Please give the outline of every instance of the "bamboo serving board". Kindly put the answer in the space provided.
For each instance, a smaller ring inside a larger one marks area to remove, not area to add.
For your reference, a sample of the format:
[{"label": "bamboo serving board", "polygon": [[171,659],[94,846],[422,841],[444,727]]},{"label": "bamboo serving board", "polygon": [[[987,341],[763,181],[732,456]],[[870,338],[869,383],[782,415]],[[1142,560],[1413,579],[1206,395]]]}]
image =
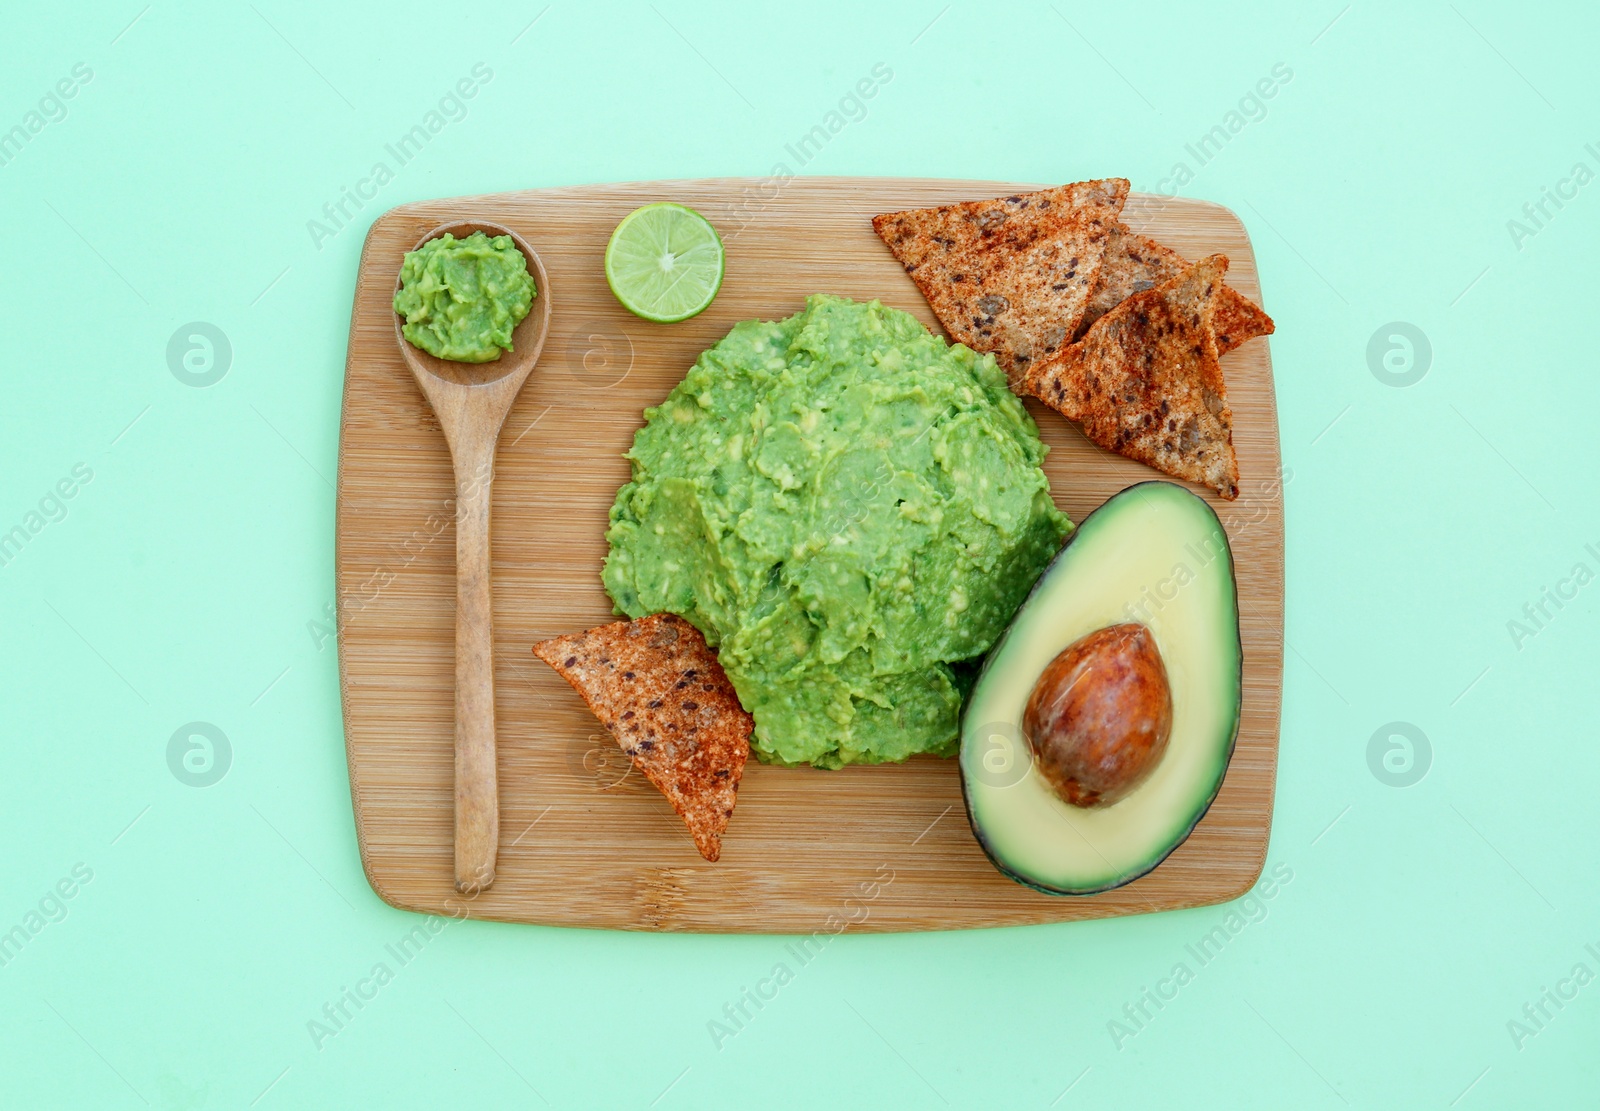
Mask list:
[{"label": "bamboo serving board", "polygon": [[[982,181],[798,178],[784,182],[732,179],[583,186],[415,203],[389,211],[372,226],[362,254],[353,309],[341,427],[337,512],[340,677],[350,777],[362,866],[383,900],[402,909],[544,924],[631,929],[794,933],[942,929],[1082,919],[1218,903],[1243,894],[1255,881],[1265,857],[1272,806],[1281,692],[1283,593],[1282,503],[1273,380],[1267,341],[1255,339],[1224,358],[1242,479],[1237,502],[1213,501],[1230,536],[1237,570],[1244,652],[1244,708],[1238,742],[1220,795],[1187,842],[1151,874],[1117,890],[1086,897],[1044,896],[1000,876],[981,852],[966,823],[956,761],[922,757],[900,765],[821,771],[748,764],[719,864],[704,863],[666,800],[643,780],[565,682],[530,654],[533,641],[615,620],[599,578],[609,506],[630,472],[623,457],[647,407],[660,402],[696,359],[738,320],[792,315],[812,291],[885,301],[940,329],[921,295],[869,226],[874,213],[1004,194],[1038,186]],[[553,314],[549,339],[501,434],[494,490],[492,545],[501,830],[497,881],[470,901],[452,889],[453,484],[444,437],[397,352],[390,299],[404,251],[434,225],[468,217],[499,222],[526,237],[547,266]],[[623,311],[606,286],[601,260],[611,229],[633,207],[666,198],[697,208],[717,226],[728,248],[725,285],[708,311],[679,325],[651,325]],[[1261,301],[1251,242],[1235,214],[1211,203],[1133,194],[1124,219],[1192,260],[1217,251],[1230,256],[1229,284]],[[1156,473],[1090,445],[1067,420],[1028,401],[1050,451],[1045,466],[1057,504],[1077,522],[1114,492]]]}]

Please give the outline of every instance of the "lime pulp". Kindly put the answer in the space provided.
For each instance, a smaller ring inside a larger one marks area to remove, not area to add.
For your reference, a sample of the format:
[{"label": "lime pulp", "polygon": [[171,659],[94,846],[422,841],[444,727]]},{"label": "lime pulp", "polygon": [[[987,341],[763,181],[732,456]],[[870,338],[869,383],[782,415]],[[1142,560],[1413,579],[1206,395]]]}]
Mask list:
[{"label": "lime pulp", "polygon": [[650,321],[668,323],[689,319],[709,306],[719,290],[724,273],[725,255],[719,235],[707,220],[692,209],[670,202],[657,202],[634,210],[617,225],[608,243],[604,260],[607,282],[620,303],[637,316]]}]

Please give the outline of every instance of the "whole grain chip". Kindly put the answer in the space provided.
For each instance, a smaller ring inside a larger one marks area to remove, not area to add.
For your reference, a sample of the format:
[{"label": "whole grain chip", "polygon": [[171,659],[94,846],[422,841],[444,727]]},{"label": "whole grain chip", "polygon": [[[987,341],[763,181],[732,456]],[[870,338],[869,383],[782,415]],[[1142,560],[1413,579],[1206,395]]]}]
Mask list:
[{"label": "whole grain chip", "polygon": [[1224,286],[1215,304],[1211,325],[1217,340],[1219,355],[1224,355],[1249,339],[1272,334],[1275,330],[1275,322],[1260,307],[1230,287]]},{"label": "whole grain chip", "polygon": [[[1136,233],[1119,224],[1108,237],[1104,263],[1073,341],[1080,340],[1094,322],[1128,297],[1179,276],[1189,265],[1178,253],[1150,238]],[[1267,314],[1242,294],[1224,285],[1214,310],[1212,325],[1217,338],[1219,356],[1226,354],[1251,338],[1272,334],[1276,326]]]},{"label": "whole grain chip", "polygon": [[1074,336],[1096,283],[1110,232],[1115,227],[1130,184],[1124,179],[1103,179],[999,198],[875,215],[872,226],[907,271],[952,339],[977,351],[992,353],[1016,384],[1030,366],[1055,356]]},{"label": "whole grain chip", "polygon": [[617,622],[584,632],[540,641],[532,650],[575,688],[634,764],[667,799],[685,823],[702,857],[713,862],[720,856],[720,838],[730,819],[748,752],[753,720],[743,709],[715,654],[695,627],[676,615],[659,614],[637,620]]},{"label": "whole grain chip", "polygon": [[1218,356],[1214,319],[1228,263],[1227,257],[1214,254],[1152,289],[1131,295],[1099,319],[1080,340],[1054,361],[1035,367],[1024,384],[1025,391],[1080,424],[1091,441],[1182,479],[1207,485],[1231,501],[1238,493],[1238,465],[1232,442],[1231,415]]}]

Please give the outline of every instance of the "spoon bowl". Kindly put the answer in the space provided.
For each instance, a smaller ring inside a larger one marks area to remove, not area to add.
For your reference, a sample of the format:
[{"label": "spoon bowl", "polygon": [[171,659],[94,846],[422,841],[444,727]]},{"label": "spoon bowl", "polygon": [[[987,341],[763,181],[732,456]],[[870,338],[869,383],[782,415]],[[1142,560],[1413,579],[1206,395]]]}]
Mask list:
[{"label": "spoon bowl", "polygon": [[455,480],[457,585],[454,750],[455,772],[454,883],[459,892],[473,896],[494,882],[498,841],[498,817],[490,548],[490,512],[495,451],[499,433],[516,397],[538,359],[548,333],[552,307],[548,278],[537,252],[515,231],[492,222],[467,220],[439,225],[421,238],[414,249],[448,232],[461,239],[479,230],[490,236],[508,235],[523,255],[536,287],[529,314],[512,330],[512,349],[493,362],[479,364],[440,359],[412,345],[402,332],[403,317],[395,313],[395,339],[410,371],[440,423],[449,448]]},{"label": "spoon bowl", "polygon": [[[547,275],[537,254],[518,233],[499,224],[470,220],[442,224],[423,235],[411,250],[416,250],[447,233],[460,240],[480,231],[489,237],[508,236],[525,258],[528,270],[534,280],[536,293],[527,315],[515,327],[512,334],[513,351],[503,351],[498,359],[485,363],[469,363],[439,358],[410,343],[403,334],[404,319],[397,312],[394,317],[397,341],[410,369],[420,382],[424,374],[443,382],[466,387],[488,386],[519,373],[524,378],[539,357],[549,330],[551,311]],[[400,279],[397,271],[395,293],[400,290]]]}]

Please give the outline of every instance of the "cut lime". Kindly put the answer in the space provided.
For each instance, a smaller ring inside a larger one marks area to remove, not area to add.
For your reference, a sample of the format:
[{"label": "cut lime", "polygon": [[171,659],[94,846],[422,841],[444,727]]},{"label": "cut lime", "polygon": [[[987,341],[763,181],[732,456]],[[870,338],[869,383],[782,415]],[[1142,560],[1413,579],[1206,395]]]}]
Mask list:
[{"label": "cut lime", "polygon": [[724,248],[716,230],[701,214],[676,203],[658,202],[636,209],[617,224],[605,251],[605,273],[612,292],[626,309],[645,320],[667,323],[685,320],[706,309],[716,296],[724,274]]}]

